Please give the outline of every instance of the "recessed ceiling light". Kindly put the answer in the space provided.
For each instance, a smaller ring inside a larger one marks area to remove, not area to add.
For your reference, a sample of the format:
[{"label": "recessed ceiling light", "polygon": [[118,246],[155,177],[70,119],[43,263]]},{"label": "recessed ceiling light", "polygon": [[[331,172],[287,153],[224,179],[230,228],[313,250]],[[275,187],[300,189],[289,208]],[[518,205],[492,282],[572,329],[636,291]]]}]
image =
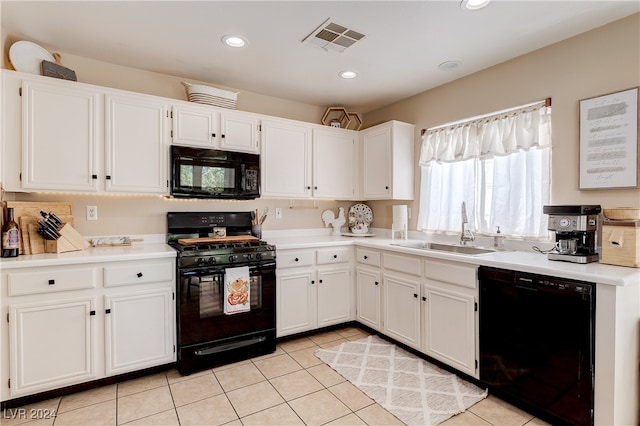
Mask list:
[{"label": "recessed ceiling light", "polygon": [[442,63],[439,64],[437,68],[441,71],[450,71],[457,68],[461,65],[461,62],[456,60],[452,60],[450,61],[446,61]]},{"label": "recessed ceiling light", "polygon": [[492,0],[462,0],[460,6],[463,10],[471,10],[469,11],[477,10],[481,9],[488,5],[488,3]]},{"label": "recessed ceiling light", "polygon": [[357,77],[357,73],[354,71],[348,70],[344,70],[346,71],[341,71],[339,74],[340,77],[344,79],[352,79],[356,77]]},{"label": "recessed ceiling light", "polygon": [[222,37],[222,41],[224,45],[235,48],[239,48],[244,47],[248,43],[246,39],[243,37],[235,35],[226,35]]}]

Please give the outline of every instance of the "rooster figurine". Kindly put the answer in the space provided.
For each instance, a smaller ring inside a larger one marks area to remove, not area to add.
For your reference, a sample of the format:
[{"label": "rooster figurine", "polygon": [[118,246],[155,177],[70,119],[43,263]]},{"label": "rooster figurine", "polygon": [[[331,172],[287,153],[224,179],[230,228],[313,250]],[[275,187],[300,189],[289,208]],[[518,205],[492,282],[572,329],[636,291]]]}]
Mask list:
[{"label": "rooster figurine", "polygon": [[344,211],[344,207],[339,207],[339,213],[337,218],[332,210],[324,210],[321,216],[326,228],[330,225],[333,227],[333,231],[332,235],[337,235],[335,236],[341,235],[341,227],[345,224],[346,220]]}]

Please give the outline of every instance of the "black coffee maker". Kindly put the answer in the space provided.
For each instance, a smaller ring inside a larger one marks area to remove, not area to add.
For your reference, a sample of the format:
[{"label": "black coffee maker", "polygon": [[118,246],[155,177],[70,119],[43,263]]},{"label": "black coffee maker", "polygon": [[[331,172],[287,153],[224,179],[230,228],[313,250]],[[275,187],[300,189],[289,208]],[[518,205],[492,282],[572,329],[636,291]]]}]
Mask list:
[{"label": "black coffee maker", "polygon": [[597,236],[599,225],[599,215],[601,211],[601,205],[561,205],[559,206],[543,206],[543,213],[549,215],[548,222],[548,229],[555,232],[556,246],[553,251],[548,253],[548,259],[580,263],[598,262],[599,258],[597,247]]}]

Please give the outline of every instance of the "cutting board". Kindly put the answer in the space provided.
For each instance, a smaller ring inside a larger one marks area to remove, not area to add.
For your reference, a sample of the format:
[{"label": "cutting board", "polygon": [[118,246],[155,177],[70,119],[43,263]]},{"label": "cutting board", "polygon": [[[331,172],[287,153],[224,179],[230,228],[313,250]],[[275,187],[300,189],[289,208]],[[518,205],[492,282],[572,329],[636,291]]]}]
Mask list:
[{"label": "cutting board", "polygon": [[33,216],[41,219],[40,211],[43,211],[47,213],[52,212],[58,216],[63,215],[72,215],[72,206],[70,202],[35,202],[13,201],[6,201],[7,208],[14,208],[14,217],[18,218],[22,216]]},{"label": "cutting board", "polygon": [[37,202],[15,201],[6,201],[6,208],[14,208],[14,217],[20,228],[19,243],[19,254],[39,254],[45,252],[45,247],[44,238],[37,232],[39,220],[43,220],[40,211],[43,211],[47,213],[52,212],[58,216],[63,222],[73,224],[72,208],[70,202]]},{"label": "cutting board", "polygon": [[218,238],[211,237],[197,238],[192,238],[178,239],[178,244],[189,245],[195,245],[203,243],[223,243],[244,242],[259,241],[259,238],[249,235],[241,235],[237,236],[230,236]]}]

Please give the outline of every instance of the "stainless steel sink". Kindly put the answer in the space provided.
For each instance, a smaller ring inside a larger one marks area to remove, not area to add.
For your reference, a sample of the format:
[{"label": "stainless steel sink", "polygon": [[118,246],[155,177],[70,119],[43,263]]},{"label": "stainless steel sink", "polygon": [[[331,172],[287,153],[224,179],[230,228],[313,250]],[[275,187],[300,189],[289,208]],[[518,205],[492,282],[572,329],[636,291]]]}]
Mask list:
[{"label": "stainless steel sink", "polygon": [[497,251],[498,250],[488,247],[482,247],[436,243],[432,243],[424,241],[404,241],[406,242],[391,243],[391,245],[395,245],[403,247],[427,250],[432,250],[471,255],[485,254]]}]

